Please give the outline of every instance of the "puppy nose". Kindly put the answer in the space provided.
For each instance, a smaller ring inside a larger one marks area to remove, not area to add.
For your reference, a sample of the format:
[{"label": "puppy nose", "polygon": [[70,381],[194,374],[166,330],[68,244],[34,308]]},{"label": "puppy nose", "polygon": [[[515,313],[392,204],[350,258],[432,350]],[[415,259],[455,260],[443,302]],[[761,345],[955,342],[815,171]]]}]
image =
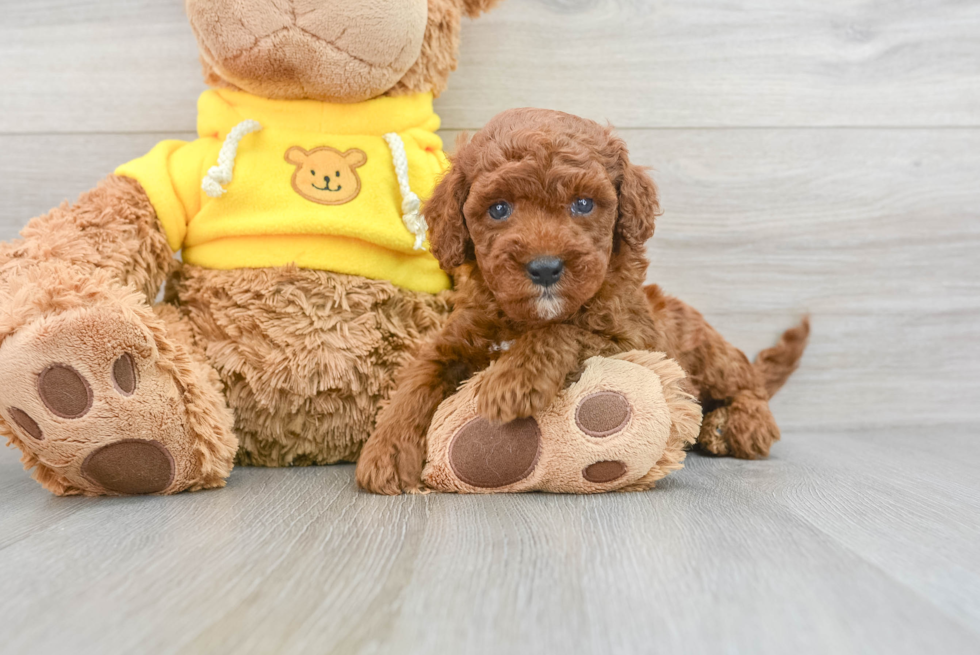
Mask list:
[{"label": "puppy nose", "polygon": [[533,283],[541,286],[548,287],[553,285],[559,281],[564,269],[564,262],[560,258],[554,257],[542,257],[534,260],[526,265],[526,273]]}]

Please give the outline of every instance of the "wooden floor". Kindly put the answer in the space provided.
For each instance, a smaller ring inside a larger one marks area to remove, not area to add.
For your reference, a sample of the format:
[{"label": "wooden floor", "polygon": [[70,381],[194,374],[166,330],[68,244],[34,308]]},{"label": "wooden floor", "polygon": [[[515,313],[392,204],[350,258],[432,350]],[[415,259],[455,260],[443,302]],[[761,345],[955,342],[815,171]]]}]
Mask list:
[{"label": "wooden floor", "polygon": [[[167,498],[56,499],[20,471],[14,450],[0,448],[0,653],[564,653],[980,653],[980,275],[980,1],[797,0],[505,0],[499,11],[464,26],[461,65],[437,104],[449,148],[458,131],[477,129],[500,109],[526,105],[558,108],[614,123],[628,141],[633,161],[652,166],[666,208],[650,247],[650,279],[695,305],[735,344],[753,354],[807,311],[813,316],[814,337],[800,370],[772,404],[785,436],[767,462],[697,458],[651,493],[586,498],[549,496],[377,498],[354,490],[351,466],[286,470],[237,469],[226,490]],[[179,0],[0,0],[0,239],[12,239],[26,220],[94,185],[103,175],[165,138],[193,138],[196,96],[203,89],[196,49]]]},{"label": "wooden floor", "polygon": [[379,498],[355,490],[351,465],[294,470],[236,469],[227,489],[168,498],[55,499],[23,475],[10,452],[0,452],[0,652],[9,653],[462,653],[890,653],[980,653],[980,478],[975,470],[980,444],[975,431],[884,431],[787,435],[770,460],[751,463],[691,456],[687,467],[650,493],[583,497],[549,495]]}]

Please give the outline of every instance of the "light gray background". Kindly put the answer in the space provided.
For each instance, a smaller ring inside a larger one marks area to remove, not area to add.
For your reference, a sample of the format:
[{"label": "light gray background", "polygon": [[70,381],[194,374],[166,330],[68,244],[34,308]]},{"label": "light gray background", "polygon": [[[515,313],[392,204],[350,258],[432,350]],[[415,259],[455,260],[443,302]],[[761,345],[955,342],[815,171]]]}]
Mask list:
[{"label": "light gray background", "polygon": [[[752,355],[807,311],[813,315],[813,340],[800,370],[772,404],[785,436],[767,462],[689,458],[689,466],[651,493],[602,497],[376,498],[355,491],[350,466],[303,470],[236,469],[226,490],[167,498],[57,500],[20,472],[14,451],[0,448],[0,652],[466,652],[886,652],[977,652],[980,648],[980,488],[976,423],[980,410],[980,3],[972,1],[716,0],[507,0],[497,12],[465,25],[461,65],[438,104],[449,149],[458,130],[476,129],[501,108],[526,105],[553,107],[614,123],[630,143],[633,159],[653,167],[666,209],[650,247],[652,280],[696,306],[731,340]],[[139,155],[163,138],[193,138],[196,95],[203,89],[194,41],[177,0],[0,0],[0,238],[11,239],[26,220],[90,187],[118,164]]]}]

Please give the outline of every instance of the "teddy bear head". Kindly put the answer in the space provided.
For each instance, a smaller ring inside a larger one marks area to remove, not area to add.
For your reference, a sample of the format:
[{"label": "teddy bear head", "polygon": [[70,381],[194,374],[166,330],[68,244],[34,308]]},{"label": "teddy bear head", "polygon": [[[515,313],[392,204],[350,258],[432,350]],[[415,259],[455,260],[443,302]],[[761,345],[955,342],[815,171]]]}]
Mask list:
[{"label": "teddy bear head", "polygon": [[212,86],[242,90],[258,96],[277,99],[312,99],[333,102],[358,102],[385,95],[400,95],[423,92],[441,93],[456,63],[462,14],[473,17],[497,4],[500,0],[185,0],[186,10],[199,45],[206,82]]}]

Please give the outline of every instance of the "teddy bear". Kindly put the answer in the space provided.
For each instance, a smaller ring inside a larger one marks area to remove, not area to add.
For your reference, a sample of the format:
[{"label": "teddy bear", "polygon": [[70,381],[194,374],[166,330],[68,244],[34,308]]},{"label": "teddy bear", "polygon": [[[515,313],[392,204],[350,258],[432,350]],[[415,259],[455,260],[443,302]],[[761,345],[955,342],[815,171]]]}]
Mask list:
[{"label": "teddy bear", "polygon": [[[198,100],[198,140],[161,142],[146,155],[123,165],[91,191],[29,222],[18,240],[0,245],[0,429],[42,486],[57,495],[168,494],[223,486],[234,464],[273,466],[313,465],[355,460],[392,388],[394,375],[420,341],[442,324],[450,306],[450,279],[427,250],[425,220],[419,207],[446,166],[432,102],[455,67],[462,16],[476,17],[498,2],[491,0],[186,0],[186,10],[198,44],[207,89]],[[163,302],[154,301],[166,281]]]}]

